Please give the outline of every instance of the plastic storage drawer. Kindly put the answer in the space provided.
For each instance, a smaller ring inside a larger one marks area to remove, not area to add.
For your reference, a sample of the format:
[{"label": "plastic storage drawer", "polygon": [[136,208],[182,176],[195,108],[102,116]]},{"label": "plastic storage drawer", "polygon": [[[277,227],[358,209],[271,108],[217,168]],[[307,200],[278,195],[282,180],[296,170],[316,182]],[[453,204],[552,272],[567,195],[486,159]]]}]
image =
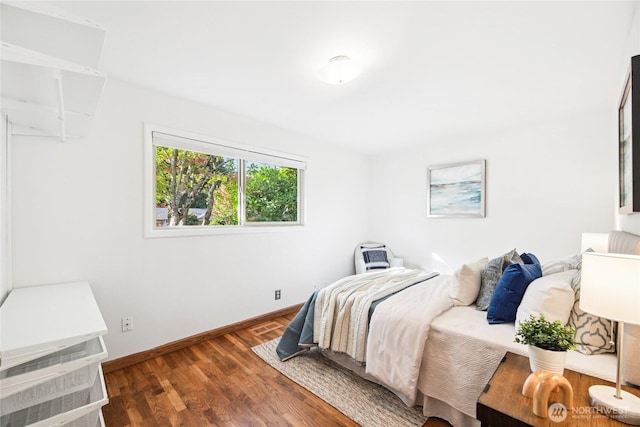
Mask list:
[{"label": "plastic storage drawer", "polygon": [[101,366],[97,375],[93,384],[90,388],[78,391],[14,412],[5,414],[3,409],[3,414],[0,418],[0,427],[15,427],[19,426],[42,427],[62,426],[73,427],[99,426],[101,408],[108,403],[108,399]]},{"label": "plastic storage drawer", "polygon": [[15,405],[19,401],[25,402],[22,407],[30,406],[39,402],[35,400],[29,401],[30,396],[34,399],[41,395],[49,394],[48,400],[54,397],[81,389],[90,387],[93,383],[99,362],[107,358],[107,352],[102,336],[89,340],[0,372],[0,404],[5,413],[8,405]]},{"label": "plastic storage drawer", "polygon": [[93,339],[106,334],[107,329],[88,282],[77,282],[52,285],[32,286],[12,290],[0,307],[0,372]]}]

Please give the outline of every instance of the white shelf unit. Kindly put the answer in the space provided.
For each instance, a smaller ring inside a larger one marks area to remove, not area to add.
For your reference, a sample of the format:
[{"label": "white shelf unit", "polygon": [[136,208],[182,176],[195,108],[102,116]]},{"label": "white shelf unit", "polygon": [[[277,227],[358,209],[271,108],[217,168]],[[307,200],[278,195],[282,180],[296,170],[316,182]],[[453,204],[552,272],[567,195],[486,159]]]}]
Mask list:
[{"label": "white shelf unit", "polygon": [[100,364],[107,357],[107,353],[102,336],[108,332],[88,282],[70,283],[19,288],[12,290],[0,309],[0,427],[18,426],[40,426],[63,425],[83,427],[102,425],[101,408],[109,401]]},{"label": "white shelf unit", "polygon": [[87,135],[106,81],[106,75],[97,70],[106,33],[99,25],[71,15],[44,2],[1,2],[0,6],[1,76],[0,86],[1,90],[0,107],[13,124],[13,135],[39,136],[52,137],[64,142],[67,138],[82,137]]}]

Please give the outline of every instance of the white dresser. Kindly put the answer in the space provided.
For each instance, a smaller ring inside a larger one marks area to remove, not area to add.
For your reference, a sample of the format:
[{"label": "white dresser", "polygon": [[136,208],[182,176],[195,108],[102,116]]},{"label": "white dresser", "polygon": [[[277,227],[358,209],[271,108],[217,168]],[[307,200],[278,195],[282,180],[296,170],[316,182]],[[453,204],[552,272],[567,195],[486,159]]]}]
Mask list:
[{"label": "white dresser", "polygon": [[34,427],[61,426],[93,427],[103,425],[101,409],[108,401],[106,389],[100,363],[108,356],[102,336],[108,332],[88,282],[79,282],[21,288],[12,290],[0,308],[0,427],[30,426]]}]

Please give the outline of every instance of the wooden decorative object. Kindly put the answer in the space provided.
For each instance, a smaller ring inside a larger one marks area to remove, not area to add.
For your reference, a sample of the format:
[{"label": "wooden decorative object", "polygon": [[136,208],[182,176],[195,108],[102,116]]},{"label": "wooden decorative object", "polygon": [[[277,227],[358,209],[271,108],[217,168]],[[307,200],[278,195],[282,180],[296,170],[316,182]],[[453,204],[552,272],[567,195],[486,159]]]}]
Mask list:
[{"label": "wooden decorative object", "polygon": [[568,408],[573,408],[573,390],[571,384],[564,376],[540,370],[530,374],[523,385],[522,394],[533,399],[533,413],[538,416],[544,418],[548,417],[548,408],[550,402],[554,403],[556,402],[561,403]]},{"label": "wooden decorative object", "polygon": [[540,381],[542,377],[548,375],[549,373],[543,370],[539,370],[530,374],[527,378],[523,386],[522,393],[525,397],[532,398],[534,397],[534,392],[536,387]]}]

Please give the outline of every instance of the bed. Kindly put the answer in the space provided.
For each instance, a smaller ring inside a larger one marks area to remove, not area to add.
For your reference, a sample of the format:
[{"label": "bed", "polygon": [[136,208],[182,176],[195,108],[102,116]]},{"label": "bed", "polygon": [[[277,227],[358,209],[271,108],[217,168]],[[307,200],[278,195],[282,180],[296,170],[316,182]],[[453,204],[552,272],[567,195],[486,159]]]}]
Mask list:
[{"label": "bed", "polygon": [[[283,336],[278,354],[282,359],[302,355],[309,347],[320,346],[324,355],[364,377],[389,388],[408,406],[421,406],[425,416],[442,418],[457,426],[479,426],[475,416],[477,398],[507,351],[527,355],[526,346],[514,342],[515,321],[492,324],[487,323],[487,311],[478,310],[476,304],[484,304],[479,297],[466,295],[467,288],[460,288],[471,265],[487,270],[490,260],[463,266],[453,275],[441,275],[398,267],[372,271],[344,278],[313,294]],[[579,294],[580,254],[540,266],[540,271],[546,273],[529,284],[518,307],[518,316],[522,317],[537,311],[571,322],[579,308],[574,296]],[[587,343],[577,351],[569,351],[566,368],[615,382],[617,357],[607,343]],[[605,236],[609,252],[640,253],[640,237],[629,233],[614,231]],[[350,331],[360,330],[365,336],[347,338],[359,344],[350,346],[338,339],[336,343],[329,332],[337,326],[343,336],[345,328]],[[354,306],[360,314],[356,316],[339,316],[338,311],[351,311]],[[355,302],[357,293],[365,294],[364,302]],[[391,291],[382,290],[387,279],[391,284]],[[343,325],[357,317],[356,327]],[[501,257],[514,255],[512,250]],[[638,355],[625,355],[632,360]],[[638,345],[628,346],[637,351]]]}]

